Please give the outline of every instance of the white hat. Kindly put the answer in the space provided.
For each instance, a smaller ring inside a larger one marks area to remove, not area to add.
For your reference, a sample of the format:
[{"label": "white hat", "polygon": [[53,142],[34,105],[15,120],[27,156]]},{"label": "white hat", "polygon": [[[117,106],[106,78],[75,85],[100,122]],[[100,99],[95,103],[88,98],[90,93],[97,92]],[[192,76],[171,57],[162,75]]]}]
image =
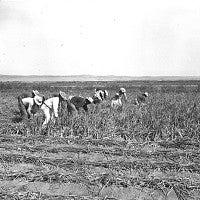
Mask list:
[{"label": "white hat", "polygon": [[148,93],[146,92],[144,92],[144,94],[147,98],[148,97]]},{"label": "white hat", "polygon": [[60,91],[59,94],[64,100],[67,100],[67,96],[65,92]]},{"label": "white hat", "polygon": [[120,88],[120,90],[122,93],[126,93],[126,92],[125,88]]},{"label": "white hat", "polygon": [[33,98],[35,102],[38,106],[42,105],[43,102],[43,98],[37,95]]},{"label": "white hat", "polygon": [[36,90],[32,90],[32,94],[34,94],[34,96],[40,95],[38,94],[40,93]]}]

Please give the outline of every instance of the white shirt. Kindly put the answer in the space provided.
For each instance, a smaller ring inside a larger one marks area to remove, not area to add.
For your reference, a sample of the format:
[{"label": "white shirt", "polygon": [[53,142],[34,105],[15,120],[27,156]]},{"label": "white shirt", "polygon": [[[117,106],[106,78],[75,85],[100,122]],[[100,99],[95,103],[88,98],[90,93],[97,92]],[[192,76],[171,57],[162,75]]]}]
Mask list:
[{"label": "white shirt", "polygon": [[53,97],[51,98],[50,98],[44,101],[43,105],[41,106],[41,110],[43,111],[45,116],[45,120],[43,124],[43,126],[47,124],[51,118],[53,118],[54,115],[57,119],[58,115],[59,99],[59,97]]}]

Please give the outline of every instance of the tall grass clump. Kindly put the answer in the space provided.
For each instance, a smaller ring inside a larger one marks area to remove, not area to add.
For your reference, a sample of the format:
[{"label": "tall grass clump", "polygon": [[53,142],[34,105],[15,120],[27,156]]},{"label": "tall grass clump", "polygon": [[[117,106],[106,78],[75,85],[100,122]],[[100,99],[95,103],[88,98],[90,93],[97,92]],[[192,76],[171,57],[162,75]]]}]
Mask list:
[{"label": "tall grass clump", "polygon": [[156,140],[165,139],[169,140],[178,137],[186,137],[198,139],[199,137],[199,127],[198,125],[200,121],[199,109],[197,105],[198,105],[198,100],[194,94],[189,93],[171,93],[165,94],[167,93],[159,94],[154,95],[150,97],[148,104],[144,106],[141,110],[141,116],[140,121],[144,130],[147,129],[149,133],[145,134],[144,132],[141,136],[144,139]]},{"label": "tall grass clump", "polygon": [[[104,107],[94,112],[90,112],[87,114],[81,111],[77,116],[68,116],[66,111],[62,115],[57,124],[52,124],[49,127],[49,133],[58,132],[56,133],[62,132],[66,136],[77,136],[83,138],[88,137],[96,139],[108,138],[112,138],[125,140],[146,141],[173,140],[179,138],[187,137],[191,139],[199,140],[200,125],[199,105],[198,94],[194,93],[177,93],[173,92],[169,93],[155,93],[150,96],[146,104],[139,107],[133,105],[132,100],[136,97],[133,93],[129,97],[129,103],[125,104],[122,111],[116,111],[118,110],[111,111],[109,107]],[[32,133],[37,132],[38,129],[32,125]],[[37,125],[41,124],[40,120],[33,122]]]}]

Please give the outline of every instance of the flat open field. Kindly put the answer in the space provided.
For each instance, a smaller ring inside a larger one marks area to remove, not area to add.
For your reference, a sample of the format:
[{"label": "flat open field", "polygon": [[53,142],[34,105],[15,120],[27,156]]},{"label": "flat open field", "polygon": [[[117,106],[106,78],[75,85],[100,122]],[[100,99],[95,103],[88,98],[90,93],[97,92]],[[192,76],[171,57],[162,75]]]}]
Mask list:
[{"label": "flat open field", "polygon": [[[129,82],[38,82],[33,83],[5,82],[0,82],[0,97],[1,101],[0,110],[0,199],[18,199],[45,200],[49,199],[64,200],[78,199],[85,200],[95,199],[100,200],[167,200],[200,199],[200,85],[200,81],[131,81]],[[65,92],[69,95],[93,96],[95,86],[109,91],[111,98],[120,87],[125,87],[127,91],[128,102],[124,106],[122,112],[116,111],[110,112],[109,100],[101,105],[96,112],[93,105],[90,106],[90,113],[87,115],[83,113],[73,118],[63,115],[56,125],[51,124],[46,134],[40,129],[44,117],[40,111],[34,120],[25,122],[20,121],[17,103],[17,96],[26,93],[30,94],[32,90],[36,89],[47,98],[61,91]],[[146,91],[150,94],[146,105],[140,108],[133,105],[133,101],[137,94]]]}]

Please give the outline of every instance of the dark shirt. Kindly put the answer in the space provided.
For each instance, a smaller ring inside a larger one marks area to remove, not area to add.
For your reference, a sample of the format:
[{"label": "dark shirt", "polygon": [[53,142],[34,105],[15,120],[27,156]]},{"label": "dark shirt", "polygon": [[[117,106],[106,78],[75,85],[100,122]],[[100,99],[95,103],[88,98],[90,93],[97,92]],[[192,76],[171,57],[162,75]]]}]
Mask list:
[{"label": "dark shirt", "polygon": [[145,103],[146,99],[147,98],[143,95],[138,95],[137,98],[138,103]]},{"label": "dark shirt", "polygon": [[73,97],[72,97],[70,101],[76,108],[78,111],[81,107],[87,112],[88,112],[88,108],[87,105],[91,103],[88,101],[89,100],[82,97],[76,96]]},{"label": "dark shirt", "polygon": [[73,98],[69,101],[73,104],[74,104],[77,109],[83,107],[85,103],[85,98],[76,96],[72,97]]}]

